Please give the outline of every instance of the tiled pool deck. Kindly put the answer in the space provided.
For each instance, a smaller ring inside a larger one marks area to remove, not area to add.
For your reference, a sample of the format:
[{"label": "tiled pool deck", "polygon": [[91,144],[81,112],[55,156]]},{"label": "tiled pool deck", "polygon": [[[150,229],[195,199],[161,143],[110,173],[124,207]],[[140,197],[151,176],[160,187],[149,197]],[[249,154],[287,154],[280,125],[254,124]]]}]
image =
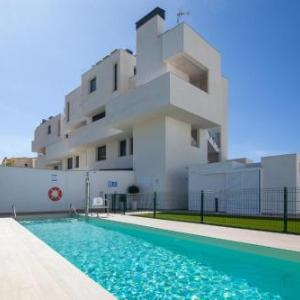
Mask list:
[{"label": "tiled pool deck", "polygon": [[258,245],[300,252],[300,235],[285,234],[261,231],[250,230],[209,225],[192,223],[172,221],[163,220],[150,218],[146,218],[127,215],[111,215],[105,219],[121,222],[145,226],[160,229],[170,230],[178,232],[193,234],[208,237],[221,239]]},{"label": "tiled pool deck", "polygon": [[[103,288],[92,280],[70,263],[14,220],[10,218],[0,218],[0,298],[8,300],[15,299],[21,300],[26,299],[73,299],[103,299],[107,300],[116,299]],[[128,223],[162,229],[198,235],[271,247],[296,251],[300,251],[300,236],[256,231],[222,227],[162,220],[131,216],[117,215],[110,215],[107,219],[114,221]]]},{"label": "tiled pool deck", "polygon": [[14,220],[10,218],[0,218],[0,299],[10,300],[14,299],[19,300],[27,299],[34,300],[49,299],[54,300],[69,299],[84,299],[88,300],[99,299],[111,300],[115,298],[99,285],[92,280],[70,263]]}]

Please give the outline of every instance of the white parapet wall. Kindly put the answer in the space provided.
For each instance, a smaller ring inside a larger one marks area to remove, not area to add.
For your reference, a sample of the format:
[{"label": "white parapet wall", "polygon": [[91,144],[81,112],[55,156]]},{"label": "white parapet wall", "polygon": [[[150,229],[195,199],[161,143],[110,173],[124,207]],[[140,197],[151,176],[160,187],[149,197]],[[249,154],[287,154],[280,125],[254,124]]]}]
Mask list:
[{"label": "white parapet wall", "polygon": [[[12,212],[12,205],[14,205],[17,213],[44,212],[49,212],[68,211],[71,203],[77,209],[84,209],[86,201],[86,181],[87,171],[63,171],[5,167],[0,167],[0,214],[7,214]],[[134,183],[134,171],[91,171],[88,173],[90,184],[90,198],[98,196],[102,193],[126,193],[127,187]],[[48,191],[53,187],[59,187],[62,192],[62,198],[58,201],[51,201],[48,196]]]},{"label": "white parapet wall", "polygon": [[300,155],[295,153],[293,154],[286,154],[266,157],[262,157],[261,161],[262,169],[262,187],[266,190],[262,198],[262,204],[261,208],[263,214],[282,214],[284,209],[283,194],[283,188],[286,187],[287,191],[288,213],[300,215]]},{"label": "white parapet wall", "polygon": [[234,161],[228,161],[220,163],[193,165],[189,167],[188,177],[189,191],[189,210],[200,210],[200,194],[202,190],[205,191],[204,211],[216,211],[216,204],[215,198],[218,198],[218,212],[222,213],[237,214],[279,216],[284,215],[284,188],[286,188],[287,194],[287,213],[291,216],[300,214],[300,158],[299,154],[287,154],[265,157],[261,158],[261,163],[250,163],[246,161],[242,162],[241,159]]},{"label": "white parapet wall", "polygon": [[214,212],[216,209],[215,198],[218,198],[218,212],[233,214],[259,214],[260,208],[260,198],[259,194],[260,182],[260,168],[255,167],[245,168],[243,164],[237,162],[230,161],[223,163],[207,164],[190,166],[188,178],[189,186],[189,210],[198,211],[200,210],[200,196],[202,189],[204,192],[204,210]]}]

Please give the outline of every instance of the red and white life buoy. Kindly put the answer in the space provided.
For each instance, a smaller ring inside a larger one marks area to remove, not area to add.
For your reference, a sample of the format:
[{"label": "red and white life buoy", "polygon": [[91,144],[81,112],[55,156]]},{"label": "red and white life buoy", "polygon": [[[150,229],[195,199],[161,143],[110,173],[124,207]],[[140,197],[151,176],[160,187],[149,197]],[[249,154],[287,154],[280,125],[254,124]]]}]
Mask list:
[{"label": "red and white life buoy", "polygon": [[48,190],[48,196],[51,201],[59,201],[62,197],[63,194],[62,191],[59,187],[53,187]]}]

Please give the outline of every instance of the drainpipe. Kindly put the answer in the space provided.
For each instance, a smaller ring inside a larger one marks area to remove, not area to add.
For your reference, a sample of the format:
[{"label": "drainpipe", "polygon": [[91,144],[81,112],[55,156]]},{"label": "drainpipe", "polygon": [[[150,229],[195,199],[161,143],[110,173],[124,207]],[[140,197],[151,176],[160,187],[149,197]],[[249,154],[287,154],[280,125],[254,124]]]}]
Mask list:
[{"label": "drainpipe", "polygon": [[90,199],[90,187],[89,172],[86,173],[85,185],[86,189],[85,188],[86,192],[86,201],[85,212],[85,216],[87,217],[89,213]]}]

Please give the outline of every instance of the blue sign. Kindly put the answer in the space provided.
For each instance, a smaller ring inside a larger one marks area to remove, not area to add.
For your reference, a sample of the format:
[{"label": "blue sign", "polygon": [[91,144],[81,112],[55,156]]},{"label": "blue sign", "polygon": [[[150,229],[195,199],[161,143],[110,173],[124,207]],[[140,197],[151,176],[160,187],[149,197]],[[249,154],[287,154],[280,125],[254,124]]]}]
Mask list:
[{"label": "blue sign", "polygon": [[108,187],[111,188],[117,188],[118,186],[118,182],[116,181],[108,181]]}]

